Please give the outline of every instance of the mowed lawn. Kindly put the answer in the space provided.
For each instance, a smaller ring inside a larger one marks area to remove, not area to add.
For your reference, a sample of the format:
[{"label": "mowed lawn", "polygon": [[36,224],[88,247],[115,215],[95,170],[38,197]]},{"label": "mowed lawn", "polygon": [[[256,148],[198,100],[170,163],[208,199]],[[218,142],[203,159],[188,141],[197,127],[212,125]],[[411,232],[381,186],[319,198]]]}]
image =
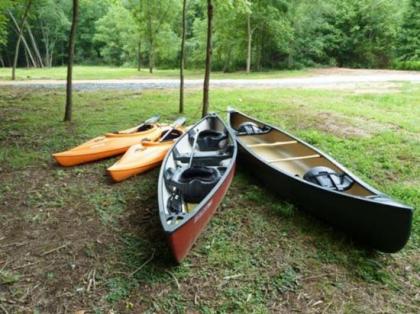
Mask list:
[{"label": "mowed lawn", "polygon": [[[139,72],[136,68],[130,67],[92,66],[83,66],[79,65],[73,67],[73,79],[78,80],[120,79],[134,79],[179,78],[179,69],[154,69],[153,73],[149,73],[148,68],[142,68]],[[244,79],[283,78],[309,74],[312,72],[309,70],[283,70],[247,73],[243,71],[229,73],[217,72],[212,72],[212,78],[217,79]],[[43,79],[66,80],[67,68],[63,66],[58,67],[44,68],[17,68],[16,75],[17,80],[32,80]],[[205,71],[197,69],[198,70],[185,69],[185,79],[203,79]],[[10,80],[12,68],[0,68],[0,80]]]},{"label": "mowed lawn", "polygon": [[[172,121],[177,117],[178,91],[107,91],[74,93],[74,123],[63,123],[64,90],[32,90],[4,88],[0,91],[0,309],[10,312],[61,313],[85,310],[89,313],[166,313],[175,312],[230,313],[234,312],[275,313],[413,313],[418,312],[420,283],[419,214],[415,213],[412,236],[407,246],[397,254],[383,254],[369,249],[277,198],[258,184],[243,168],[239,167],[233,183],[220,208],[182,265],[174,266],[159,223],[156,197],[158,169],[117,184],[111,183],[105,171],[117,158],[72,168],[61,168],[51,160],[51,153],[71,147],[99,134],[129,127],[158,112],[164,121]],[[410,205],[420,208],[420,86],[406,84],[389,93],[360,94],[349,91],[301,90],[217,90],[211,92],[211,109],[225,116],[226,106],[231,105],[261,119],[283,127],[329,153],[373,186]],[[186,114],[191,124],[200,117],[201,91],[186,92]]]}]

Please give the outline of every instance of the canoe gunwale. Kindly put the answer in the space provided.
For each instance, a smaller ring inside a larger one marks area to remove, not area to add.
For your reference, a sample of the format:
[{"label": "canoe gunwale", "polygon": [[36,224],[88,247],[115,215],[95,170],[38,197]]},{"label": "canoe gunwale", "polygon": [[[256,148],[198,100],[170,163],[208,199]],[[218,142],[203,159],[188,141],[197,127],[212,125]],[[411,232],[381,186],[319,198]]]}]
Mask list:
[{"label": "canoe gunwale", "polygon": [[[327,154],[301,139],[277,127],[265,123],[236,110],[228,110],[228,124],[231,131],[235,131],[231,124],[230,115],[232,114],[239,114],[251,120],[271,128],[268,133],[274,130],[285,134],[300,143],[312,149],[319,154],[321,158],[325,158],[339,168],[357,183],[377,196],[381,196],[388,197],[385,193],[381,192],[360,179],[344,166],[337,162],[337,161]],[[413,208],[392,199],[395,202],[391,205],[370,198],[328,189],[314,183],[304,180],[303,178],[294,176],[278,167],[275,167],[253,151],[240,138],[248,135],[234,135],[241,148],[245,150],[255,158],[266,165],[270,167],[275,171],[279,172],[282,174],[318,189],[347,197],[360,199],[361,200],[393,207],[398,207],[405,209],[413,210]],[[252,135],[257,136],[267,134],[265,133]]]},{"label": "canoe gunwale", "polygon": [[[326,154],[315,148],[314,151],[319,153],[353,178],[357,182],[370,191],[377,192],[371,196],[385,197],[390,201],[389,203],[369,198],[327,189],[292,175],[277,167],[274,167],[248,148],[246,144],[241,140],[239,135],[235,137],[238,142],[238,156],[240,161],[252,166],[254,176],[268,188],[274,192],[276,196],[295,204],[299,208],[339,229],[347,233],[360,243],[364,243],[377,250],[388,253],[394,253],[399,251],[407,244],[411,233],[414,209],[395,200],[369,186]],[[239,112],[228,112],[229,127],[233,130],[231,114],[237,113],[255,122],[266,124]],[[273,126],[273,129],[280,131],[304,144],[305,142]],[[269,184],[274,181],[278,184]]]}]

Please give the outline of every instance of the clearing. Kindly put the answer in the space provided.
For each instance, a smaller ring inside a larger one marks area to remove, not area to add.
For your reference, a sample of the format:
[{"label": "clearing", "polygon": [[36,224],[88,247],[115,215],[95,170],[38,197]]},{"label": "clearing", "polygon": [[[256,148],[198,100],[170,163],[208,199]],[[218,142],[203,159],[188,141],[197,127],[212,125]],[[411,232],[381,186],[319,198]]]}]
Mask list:
[{"label": "clearing", "polygon": [[[83,309],[87,313],[194,312],[321,313],[416,313],[419,307],[420,259],[419,245],[420,215],[415,213],[412,236],[407,246],[399,253],[387,254],[371,251],[272,195],[260,186],[240,167],[225,200],[183,264],[174,267],[159,224],[156,195],[158,169],[117,184],[112,184],[104,171],[116,158],[73,168],[60,168],[51,160],[51,153],[68,148],[106,131],[126,128],[155,113],[161,113],[163,122],[177,118],[178,91],[172,90],[76,92],[74,96],[74,123],[62,123],[65,93],[62,89],[30,89],[9,87],[0,89],[0,176],[0,313],[72,313]],[[405,83],[397,86],[393,92],[384,94],[343,91],[281,89],[250,90],[218,89],[211,92],[211,109],[222,113],[229,105],[285,128],[327,152],[375,187],[415,207],[420,208],[420,136],[420,85]],[[201,91],[186,90],[186,115],[191,123],[200,117]]]}]

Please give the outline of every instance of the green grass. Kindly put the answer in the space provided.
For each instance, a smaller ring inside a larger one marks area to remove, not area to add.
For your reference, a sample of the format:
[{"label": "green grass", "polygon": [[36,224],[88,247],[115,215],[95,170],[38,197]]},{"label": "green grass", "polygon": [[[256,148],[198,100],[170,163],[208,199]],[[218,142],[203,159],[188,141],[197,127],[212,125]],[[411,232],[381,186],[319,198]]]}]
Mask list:
[{"label": "green grass", "polygon": [[[61,303],[70,311],[88,309],[99,313],[184,312],[220,313],[317,312],[336,313],[417,312],[416,294],[420,286],[418,275],[420,269],[419,238],[420,227],[419,214],[415,212],[412,236],[407,246],[398,254],[384,254],[366,249],[330,227],[303,213],[292,205],[280,200],[260,186],[240,167],[223,204],[182,265],[173,266],[158,217],[156,196],[158,169],[117,184],[112,184],[104,172],[107,167],[115,162],[116,158],[78,167],[60,168],[51,161],[51,153],[68,148],[104,132],[126,128],[156,113],[160,113],[163,121],[173,121],[177,116],[177,91],[115,92],[84,92],[74,94],[74,122],[62,123],[64,96],[63,90],[43,90],[1,89],[0,94],[0,111],[2,115],[2,131],[0,135],[0,170],[2,177],[0,190],[0,246],[8,245],[0,251],[0,271],[9,289],[0,289],[0,299],[19,300],[33,288],[40,297],[24,299],[26,305],[41,312],[54,312]],[[224,116],[226,107],[231,105],[259,118],[283,127],[329,153],[373,186],[416,208],[420,208],[420,140],[420,89],[418,85],[405,84],[392,93],[376,94],[311,90],[216,90],[211,93],[211,108]],[[186,91],[186,114],[191,124],[199,118],[201,95],[200,91]],[[23,311],[22,302],[6,303],[9,312]],[[67,247],[43,257],[42,253],[69,242]],[[93,277],[97,287],[87,289]],[[35,286],[37,282],[43,282],[42,290]],[[66,300],[56,296],[64,293]],[[37,263],[32,269],[27,263]]]},{"label": "green grass", "polygon": [[[114,79],[141,79],[164,78],[179,78],[179,69],[155,69],[151,75],[147,69],[143,69],[139,72],[136,68],[101,66],[75,66],[73,70],[73,78],[77,80]],[[310,73],[309,70],[285,70],[283,71],[253,72],[248,74],[244,72],[222,73],[224,72],[212,72],[211,78],[240,79],[280,78],[302,75]],[[60,80],[66,80],[67,71],[67,67],[54,67],[50,68],[33,68],[29,69],[23,68],[18,68],[16,72],[17,80],[51,79]],[[202,79],[204,75],[204,70],[185,70],[185,79]],[[11,68],[0,68],[0,80],[10,80],[11,74]]]}]

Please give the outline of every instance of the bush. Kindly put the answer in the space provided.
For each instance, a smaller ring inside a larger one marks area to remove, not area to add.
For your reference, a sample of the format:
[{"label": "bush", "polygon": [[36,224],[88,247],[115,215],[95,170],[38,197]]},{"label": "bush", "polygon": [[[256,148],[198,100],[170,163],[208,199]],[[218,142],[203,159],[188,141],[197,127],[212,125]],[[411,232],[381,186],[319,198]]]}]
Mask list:
[{"label": "bush", "polygon": [[394,61],[392,65],[393,70],[394,69],[401,70],[407,70],[420,71],[420,60],[416,60],[418,61]]}]

